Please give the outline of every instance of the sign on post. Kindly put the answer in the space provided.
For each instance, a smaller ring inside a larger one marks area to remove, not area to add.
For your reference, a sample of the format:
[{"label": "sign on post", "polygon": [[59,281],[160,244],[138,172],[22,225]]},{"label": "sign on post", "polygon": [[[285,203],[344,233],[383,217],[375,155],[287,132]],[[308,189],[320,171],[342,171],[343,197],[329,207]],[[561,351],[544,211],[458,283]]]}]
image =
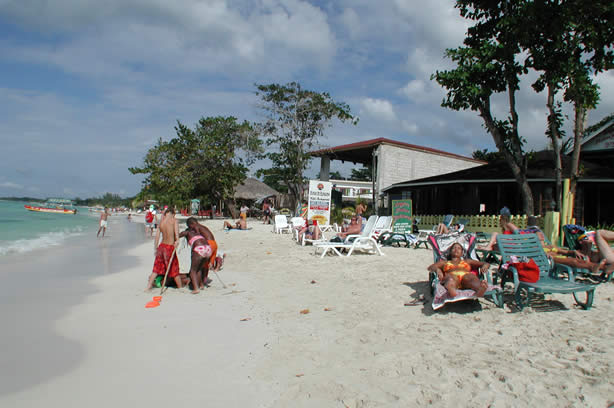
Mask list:
[{"label": "sign on post", "polygon": [[307,217],[308,221],[316,220],[319,225],[326,225],[330,224],[330,216],[331,198],[332,184],[331,182],[315,180],[310,180],[309,184],[308,207]]},{"label": "sign on post", "polygon": [[393,228],[393,232],[403,234],[412,232],[412,199],[407,199],[405,200],[393,200],[392,203]]}]

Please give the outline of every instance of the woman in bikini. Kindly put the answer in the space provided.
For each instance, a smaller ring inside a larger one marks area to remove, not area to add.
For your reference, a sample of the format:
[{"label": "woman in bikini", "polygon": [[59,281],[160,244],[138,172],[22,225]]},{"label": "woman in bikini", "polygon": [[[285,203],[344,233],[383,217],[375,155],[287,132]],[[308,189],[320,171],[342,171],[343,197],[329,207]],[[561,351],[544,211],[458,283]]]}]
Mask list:
[{"label": "woman in bikini", "polygon": [[446,289],[451,297],[456,297],[458,289],[471,289],[475,291],[477,297],[482,297],[486,291],[488,286],[486,281],[480,281],[477,275],[471,272],[472,267],[480,268],[480,271],[485,272],[488,270],[489,264],[484,262],[468,259],[463,259],[464,250],[462,245],[458,243],[454,243],[449,250],[449,260],[442,260],[433,264],[428,267],[428,271],[436,272],[441,283]]}]

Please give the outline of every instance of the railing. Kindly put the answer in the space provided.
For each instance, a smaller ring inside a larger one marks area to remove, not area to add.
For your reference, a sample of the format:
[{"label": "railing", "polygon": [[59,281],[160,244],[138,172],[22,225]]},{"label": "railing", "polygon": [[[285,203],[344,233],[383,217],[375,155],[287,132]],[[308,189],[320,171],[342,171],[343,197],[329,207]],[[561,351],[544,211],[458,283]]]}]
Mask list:
[{"label": "railing", "polygon": [[[451,224],[458,224],[460,219],[467,221],[464,225],[467,232],[479,232],[492,233],[501,231],[499,215],[455,215]],[[443,222],[445,215],[415,215],[413,216],[421,221],[418,224],[419,229],[428,230]],[[512,215],[510,221],[519,228],[527,228],[527,215]],[[545,222],[543,217],[537,217],[537,225],[543,230]]]}]

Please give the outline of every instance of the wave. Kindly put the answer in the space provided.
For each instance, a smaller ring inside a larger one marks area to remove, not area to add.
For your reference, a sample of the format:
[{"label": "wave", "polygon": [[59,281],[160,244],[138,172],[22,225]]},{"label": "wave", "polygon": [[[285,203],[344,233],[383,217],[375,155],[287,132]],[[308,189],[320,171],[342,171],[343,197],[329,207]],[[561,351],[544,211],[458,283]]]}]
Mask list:
[{"label": "wave", "polygon": [[83,228],[79,226],[69,229],[65,229],[62,231],[45,233],[35,238],[25,239],[20,239],[15,241],[3,242],[0,243],[0,256],[12,254],[19,254],[29,252],[38,249],[61,245],[67,238],[84,234],[83,233]]}]

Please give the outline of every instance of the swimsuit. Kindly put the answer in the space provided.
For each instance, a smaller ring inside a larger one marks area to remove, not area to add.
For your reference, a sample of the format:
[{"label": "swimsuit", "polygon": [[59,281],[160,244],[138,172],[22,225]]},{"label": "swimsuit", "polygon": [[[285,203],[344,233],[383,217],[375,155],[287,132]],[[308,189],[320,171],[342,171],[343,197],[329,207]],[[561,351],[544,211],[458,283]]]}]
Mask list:
[{"label": "swimsuit", "polygon": [[107,226],[107,221],[105,220],[101,220],[100,223],[100,227],[102,227],[106,228]]},{"label": "swimsuit", "polygon": [[466,261],[462,260],[457,264],[455,264],[450,261],[448,261],[444,264],[443,269],[444,273],[449,273],[454,276],[458,277],[459,281],[462,281],[462,278],[468,273],[470,273],[471,269],[470,265]]},{"label": "swimsuit", "polygon": [[[215,260],[215,255],[217,251],[217,243],[213,240],[207,240],[208,245],[201,245],[193,246],[192,250],[204,258],[210,258],[211,265]],[[189,245],[193,245],[197,241],[206,239],[202,236],[198,235],[193,237],[188,241]]]},{"label": "swimsuit", "polygon": [[[158,248],[155,259],[153,267],[153,273],[160,275],[165,275],[168,265],[169,260],[172,254],[174,249],[174,245],[167,244],[161,243]],[[168,276],[171,278],[173,278],[179,275],[179,264],[176,256],[173,256]]]}]

